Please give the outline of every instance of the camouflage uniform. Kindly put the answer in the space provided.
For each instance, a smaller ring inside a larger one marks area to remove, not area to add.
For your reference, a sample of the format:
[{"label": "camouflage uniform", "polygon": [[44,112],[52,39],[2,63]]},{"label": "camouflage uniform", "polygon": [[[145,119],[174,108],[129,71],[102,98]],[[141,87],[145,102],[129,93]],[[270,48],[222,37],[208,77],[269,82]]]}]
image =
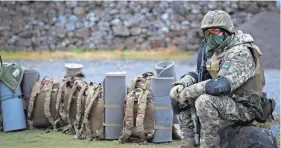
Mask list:
[{"label": "camouflage uniform", "polygon": [[[256,75],[256,68],[255,61],[251,53],[251,52],[245,44],[253,42],[253,38],[248,34],[244,34],[241,30],[235,31],[233,25],[233,24],[228,14],[222,11],[210,11],[203,19],[201,28],[208,28],[211,26],[205,25],[206,22],[214,26],[224,26],[229,32],[234,33],[233,37],[229,45],[221,49],[215,49],[212,57],[206,58],[207,62],[216,56],[215,58],[219,59],[217,67],[212,65],[207,69],[211,76],[203,81],[198,83],[194,83],[189,79],[182,79],[179,81],[189,85],[185,85],[185,87],[180,93],[178,98],[176,98],[182,108],[185,106],[195,107],[198,116],[200,120],[203,136],[205,143],[205,148],[218,148],[220,139],[218,133],[218,131],[224,127],[241,121],[246,122],[252,121],[255,117],[253,111],[234,100],[240,97],[235,96],[236,90]],[[194,132],[190,129],[193,129],[191,114],[191,109],[188,109],[179,113],[180,126],[183,133],[184,138],[183,140],[194,137]],[[223,78],[227,80],[230,87],[229,94],[211,95],[206,93],[206,86],[211,80],[215,83],[220,80],[216,78]],[[185,148],[192,147],[190,144],[185,146],[184,142],[180,147]],[[194,141],[189,143],[194,144]]]}]

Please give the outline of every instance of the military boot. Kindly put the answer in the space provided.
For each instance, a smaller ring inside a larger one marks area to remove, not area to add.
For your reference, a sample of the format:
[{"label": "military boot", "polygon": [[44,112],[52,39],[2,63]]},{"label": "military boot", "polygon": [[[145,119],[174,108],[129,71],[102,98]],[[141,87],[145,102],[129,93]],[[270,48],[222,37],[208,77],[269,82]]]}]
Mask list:
[{"label": "military boot", "polygon": [[193,138],[185,138],[187,139],[183,139],[181,145],[177,148],[194,148],[195,146],[194,147],[195,143],[195,139]]},{"label": "military boot", "polygon": [[194,134],[195,135],[194,129],[194,125],[191,114],[191,109],[190,109],[180,112],[178,116],[180,128],[182,135],[182,140],[183,138],[181,145],[180,144],[179,148],[193,148],[195,144]]}]

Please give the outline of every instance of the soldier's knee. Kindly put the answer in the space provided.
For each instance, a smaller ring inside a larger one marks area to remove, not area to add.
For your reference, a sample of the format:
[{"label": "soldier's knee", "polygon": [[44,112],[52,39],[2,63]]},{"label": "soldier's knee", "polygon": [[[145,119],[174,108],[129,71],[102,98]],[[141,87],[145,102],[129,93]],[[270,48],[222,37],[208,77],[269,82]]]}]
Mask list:
[{"label": "soldier's knee", "polygon": [[196,99],[195,103],[195,107],[197,111],[199,111],[203,109],[205,110],[208,106],[209,108],[209,104],[213,102],[212,96],[207,94],[204,94],[200,96]]}]

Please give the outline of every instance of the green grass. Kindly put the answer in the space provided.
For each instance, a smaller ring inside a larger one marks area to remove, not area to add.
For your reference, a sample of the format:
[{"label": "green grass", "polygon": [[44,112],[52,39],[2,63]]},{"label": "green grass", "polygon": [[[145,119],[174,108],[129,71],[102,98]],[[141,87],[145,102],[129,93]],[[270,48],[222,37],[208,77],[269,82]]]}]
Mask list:
[{"label": "green grass", "polygon": [[58,132],[52,131],[48,133],[42,130],[27,130],[23,131],[7,133],[0,133],[0,148],[55,148],[108,148],[130,148],[134,147],[143,148],[164,148],[177,147],[180,143],[180,141],[174,141],[170,143],[154,144],[150,143],[147,145],[141,145],[126,143],[128,144],[120,144],[116,141],[93,141],[89,142],[88,140],[75,140],[72,135],[65,134]]},{"label": "green grass", "polygon": [[121,50],[111,50],[101,51],[97,50],[91,51],[82,51],[84,50],[76,49],[78,50],[70,51],[55,51],[51,52],[47,51],[43,52],[0,52],[0,56],[1,55],[3,60],[51,60],[68,59],[93,60],[123,60],[127,59],[132,60],[153,60],[157,61],[162,60],[172,60],[176,61],[186,59],[190,57],[196,53],[194,52],[186,52],[178,51],[175,49],[152,50],[141,51],[131,50],[119,51]]}]

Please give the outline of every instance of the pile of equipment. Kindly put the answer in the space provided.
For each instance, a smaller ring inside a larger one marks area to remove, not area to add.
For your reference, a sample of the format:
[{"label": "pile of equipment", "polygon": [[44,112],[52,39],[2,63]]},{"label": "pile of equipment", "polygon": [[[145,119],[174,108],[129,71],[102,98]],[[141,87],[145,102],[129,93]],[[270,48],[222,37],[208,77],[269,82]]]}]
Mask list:
[{"label": "pile of equipment", "polygon": [[103,82],[99,83],[85,81],[85,75],[83,72],[83,65],[71,63],[65,65],[66,72],[61,81],[57,82],[53,77],[47,76],[41,78],[39,70],[33,69],[26,69],[16,63],[1,63],[0,76],[0,92],[1,96],[0,125],[0,130],[5,132],[28,129],[44,129],[62,132],[68,134],[73,135],[74,139],[96,139],[101,140],[105,139],[112,140],[118,139],[120,143],[135,142],[141,143],[150,142],[159,143],[172,141],[173,113],[169,96],[169,92],[175,79],[174,62],[169,62],[159,63],[155,65],[156,73],[150,72],[146,72],[132,80],[129,87],[126,84],[126,72],[112,72],[106,73]]}]

